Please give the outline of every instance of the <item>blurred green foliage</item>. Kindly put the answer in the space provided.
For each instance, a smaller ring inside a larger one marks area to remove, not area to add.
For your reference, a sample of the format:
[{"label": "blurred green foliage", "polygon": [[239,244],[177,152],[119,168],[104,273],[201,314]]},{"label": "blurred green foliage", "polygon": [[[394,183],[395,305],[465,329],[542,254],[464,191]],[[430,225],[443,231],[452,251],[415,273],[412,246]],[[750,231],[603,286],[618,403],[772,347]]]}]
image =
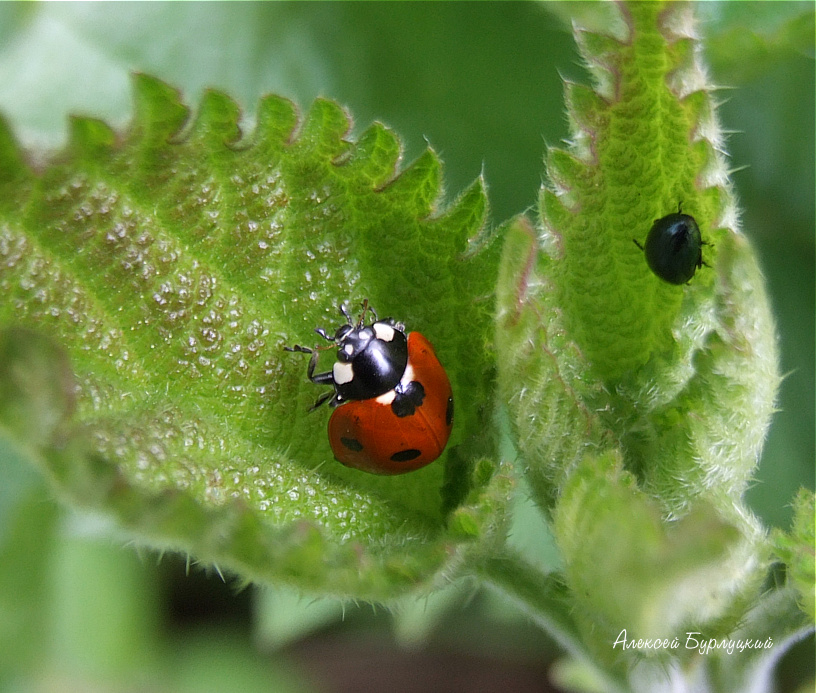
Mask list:
[{"label": "blurred green foliage", "polygon": [[[570,33],[569,20],[594,21],[591,3],[210,3],[0,3],[0,110],[25,146],[39,152],[59,147],[66,139],[68,113],[91,115],[124,126],[132,112],[129,73],[134,70],[152,74],[181,89],[190,104],[198,103],[205,87],[222,88],[241,103],[250,122],[260,95],[272,92],[294,99],[304,110],[319,94],[345,103],[356,120],[355,135],[376,118],[393,127],[404,140],[409,162],[430,142],[444,160],[447,188],[452,198],[484,169],[494,224],[534,205],[541,180],[544,146],[567,136],[560,77],[585,82]],[[713,81],[723,86],[720,119],[733,132],[728,143],[734,179],[743,210],[743,227],[757,248],[777,317],[785,379],[776,416],[749,502],[769,525],[787,527],[797,487],[814,485],[814,253],[814,9],[808,2],[700,3],[699,9]],[[204,634],[167,644],[161,637],[153,560],[138,560],[106,538],[106,527],[61,518],[36,474],[21,465],[13,450],[0,448],[0,689],[29,690],[31,680],[57,682],[64,676],[112,678],[111,691],[134,671],[121,668],[121,652],[140,652],[137,664],[155,668],[167,690],[228,690],[222,676],[238,690],[309,690],[283,664],[257,661],[237,636]],[[310,604],[279,598],[274,617],[259,608],[259,641],[269,646],[291,641],[292,624]],[[523,653],[530,633],[506,604],[489,603],[467,627],[490,631],[499,623],[515,622],[516,650]],[[120,654],[99,648],[104,630],[76,605],[97,601],[97,618],[106,617]],[[467,599],[467,589],[426,610],[435,628],[445,630],[445,616]],[[406,606],[402,640],[416,642],[426,631]],[[337,618],[337,609],[317,607],[313,628]],[[84,631],[91,640],[81,639],[72,651],[53,644]],[[514,535],[523,550],[528,527],[520,521]]]}]

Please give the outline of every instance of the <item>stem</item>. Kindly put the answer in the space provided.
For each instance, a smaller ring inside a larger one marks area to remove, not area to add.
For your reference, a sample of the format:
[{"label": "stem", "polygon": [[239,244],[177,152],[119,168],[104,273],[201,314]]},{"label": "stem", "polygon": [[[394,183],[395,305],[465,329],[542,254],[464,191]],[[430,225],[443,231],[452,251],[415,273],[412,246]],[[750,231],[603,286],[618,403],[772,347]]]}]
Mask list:
[{"label": "stem", "polygon": [[571,656],[580,661],[592,671],[599,681],[603,682],[605,690],[615,693],[626,693],[629,689],[624,674],[600,669],[594,656],[587,648],[578,627],[572,616],[573,610],[566,587],[555,573],[545,574],[528,563],[519,555],[509,550],[487,558],[474,567],[475,573],[489,586],[509,598],[538,625],[551,635]]}]

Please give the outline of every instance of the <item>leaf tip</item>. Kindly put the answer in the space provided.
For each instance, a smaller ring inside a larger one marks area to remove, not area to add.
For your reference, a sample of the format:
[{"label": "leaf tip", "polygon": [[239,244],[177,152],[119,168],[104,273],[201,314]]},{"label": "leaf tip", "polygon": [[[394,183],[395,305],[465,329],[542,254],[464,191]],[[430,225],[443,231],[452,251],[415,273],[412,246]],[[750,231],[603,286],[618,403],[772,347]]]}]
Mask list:
[{"label": "leaf tip", "polygon": [[419,216],[425,218],[432,216],[436,209],[436,205],[443,195],[441,180],[441,162],[437,154],[432,148],[428,148],[393,180],[386,186],[392,194],[413,198]]},{"label": "leaf tip", "polygon": [[189,117],[189,109],[181,102],[181,93],[160,79],[140,72],[133,72],[131,77],[136,116],[135,122],[138,134],[167,142],[180,131]]},{"label": "leaf tip", "polygon": [[294,138],[300,116],[294,102],[284,97],[273,95],[267,95],[260,100],[257,112],[257,122],[254,134],[254,140],[267,149],[280,150],[291,144]]},{"label": "leaf tip", "polygon": [[241,138],[241,132],[238,124],[241,116],[241,110],[237,103],[225,93],[215,89],[206,89],[191,127],[191,131],[206,139],[212,139],[214,144],[233,144]]},{"label": "leaf tip", "polygon": [[111,152],[116,142],[116,135],[108,124],[98,119],[78,116],[69,116],[69,134],[68,149],[72,155],[78,158],[91,160],[100,158]]},{"label": "leaf tip", "polygon": [[341,165],[345,165],[355,168],[370,181],[373,188],[379,191],[389,183],[396,176],[399,163],[402,158],[402,145],[398,137],[390,128],[379,122],[374,122],[362,133],[355,146],[346,158],[336,162]]}]

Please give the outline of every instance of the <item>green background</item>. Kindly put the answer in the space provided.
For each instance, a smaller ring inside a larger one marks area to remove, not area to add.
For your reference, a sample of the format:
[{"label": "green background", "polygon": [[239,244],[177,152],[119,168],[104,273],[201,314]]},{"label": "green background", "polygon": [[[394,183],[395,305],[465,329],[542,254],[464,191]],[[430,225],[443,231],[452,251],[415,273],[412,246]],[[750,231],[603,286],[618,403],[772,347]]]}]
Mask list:
[{"label": "green background", "polygon": [[[598,7],[592,3],[344,3],[0,3],[0,112],[37,159],[65,143],[68,113],[98,117],[124,128],[132,111],[129,72],[151,73],[180,89],[193,109],[207,86],[225,90],[241,104],[249,127],[258,98],[269,91],[290,97],[303,111],[317,95],[334,98],[350,110],[358,134],[374,119],[393,127],[405,141],[405,161],[413,160],[429,142],[445,161],[445,182],[451,198],[484,171],[494,225],[534,206],[543,175],[543,151],[568,137],[561,78],[586,82],[569,30],[570,17],[591,23]],[[176,690],[204,690],[224,669],[257,676],[258,689],[311,690],[304,668],[326,673],[339,691],[350,657],[345,656],[333,668],[315,665],[314,642],[300,639],[315,627],[342,652],[349,642],[393,670],[403,659],[379,645],[378,629],[389,628],[388,619],[348,606],[345,625],[337,625],[340,609],[331,603],[304,604],[285,594],[261,598],[250,590],[219,589],[215,580],[184,576],[184,565],[175,559],[136,558],[97,518],[67,518],[53,507],[37,476],[5,449],[0,453],[0,615],[0,644],[10,643],[0,658],[0,688],[47,669],[63,672],[79,662],[78,670],[116,682],[134,678],[133,661],[154,662]],[[718,93],[736,190],[743,210],[743,227],[759,254],[778,322],[784,380],[777,413],[749,502],[768,525],[788,527],[791,500],[799,485],[814,486],[814,99],[814,19],[812,2],[762,3],[702,3],[698,6],[712,81],[726,88]],[[463,666],[462,677],[499,659],[519,676],[548,662],[546,639],[517,618],[509,607],[466,586],[446,591],[421,608],[409,607],[393,623],[397,641],[416,643],[432,628],[436,645],[453,657],[477,657],[479,666]],[[251,636],[267,650],[296,641],[272,660],[256,661],[246,644]],[[71,612],[71,606],[91,600],[101,604],[88,634],[78,637],[89,614]],[[789,662],[789,681],[798,680],[811,663]],[[175,627],[186,635],[171,648],[161,639]],[[523,547],[529,526],[516,522],[517,543]],[[127,630],[127,637],[103,634],[106,625]],[[122,653],[106,652],[99,642],[120,643]],[[222,624],[203,637],[200,627]],[[53,644],[75,640],[73,649]]]}]

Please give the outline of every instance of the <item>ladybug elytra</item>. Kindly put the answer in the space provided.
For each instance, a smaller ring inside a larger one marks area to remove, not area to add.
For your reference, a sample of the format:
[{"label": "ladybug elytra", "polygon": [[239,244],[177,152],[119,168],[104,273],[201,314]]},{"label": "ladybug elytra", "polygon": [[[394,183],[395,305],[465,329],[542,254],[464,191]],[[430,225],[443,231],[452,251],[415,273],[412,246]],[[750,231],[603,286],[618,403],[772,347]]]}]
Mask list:
[{"label": "ladybug elytra", "polygon": [[682,213],[682,208],[678,205],[678,212],[670,214],[654,221],[643,246],[636,239],[635,242],[644,253],[648,266],[657,277],[671,284],[681,285],[690,281],[698,269],[704,265],[702,258],[702,246],[707,244],[702,240],[700,228],[693,216]]}]

